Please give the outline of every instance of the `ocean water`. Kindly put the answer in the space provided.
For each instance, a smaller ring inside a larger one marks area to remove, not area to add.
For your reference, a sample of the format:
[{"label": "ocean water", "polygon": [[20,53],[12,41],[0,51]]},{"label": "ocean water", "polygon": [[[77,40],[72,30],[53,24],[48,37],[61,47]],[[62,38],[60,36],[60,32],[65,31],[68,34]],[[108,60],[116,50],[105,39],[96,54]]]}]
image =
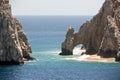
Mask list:
[{"label": "ocean water", "polygon": [[31,55],[37,59],[36,61],[31,61],[27,62],[23,65],[18,65],[4,66],[0,66],[0,80],[120,80],[120,63],[112,63],[92,62],[83,62],[72,60],[68,60],[65,58],[72,58],[77,56],[59,56],[58,54],[60,51],[61,46],[61,42],[64,41],[66,32],[69,26],[72,25],[75,27],[75,31],[77,31],[82,23],[91,18],[91,16],[17,16],[17,17],[20,21],[22,24],[31,45],[33,52]]}]

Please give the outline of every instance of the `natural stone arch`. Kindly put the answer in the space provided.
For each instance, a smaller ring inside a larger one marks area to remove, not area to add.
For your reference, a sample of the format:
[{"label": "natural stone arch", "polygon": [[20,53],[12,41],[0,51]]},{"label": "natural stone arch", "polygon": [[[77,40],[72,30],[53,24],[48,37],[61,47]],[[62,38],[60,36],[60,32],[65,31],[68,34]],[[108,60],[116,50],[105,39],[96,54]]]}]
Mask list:
[{"label": "natural stone arch", "polygon": [[[74,29],[71,25],[69,28],[67,32],[65,41],[63,42],[61,46],[62,46],[62,53],[61,51],[60,55],[73,55],[73,51],[74,47],[80,44],[82,44],[86,50],[86,54],[94,54],[98,51],[99,47],[98,45],[97,50],[95,50],[96,46],[94,47],[92,44],[95,42],[90,40],[93,38],[89,38],[91,37],[87,35],[90,34],[88,35],[92,35],[90,31],[89,32],[90,28],[89,30],[90,27],[88,26],[92,23],[90,21],[86,21],[86,23],[85,23],[81,26],[79,31],[78,32],[74,32]],[[89,28],[88,29],[88,30],[85,29]],[[88,34],[86,34],[87,32]]]},{"label": "natural stone arch", "polygon": [[[120,18],[119,16],[120,10],[120,1],[118,0],[106,0],[102,7],[97,15],[94,16],[91,20],[84,23],[80,28],[76,34],[71,26],[68,30],[65,41],[62,44],[62,53],[61,51],[60,55],[71,55],[73,54],[73,50],[75,46],[79,44],[83,44],[85,46],[86,50],[86,54],[96,54],[102,56],[100,57],[115,57],[116,59],[116,61],[120,61],[120,20],[119,22]],[[107,56],[106,55],[107,53]]]},{"label": "natural stone arch", "polygon": [[[67,32],[65,41],[63,42],[61,46],[62,46],[62,53],[59,54],[62,55],[73,55],[73,50],[75,47],[76,46],[79,44],[82,44],[81,40],[79,40],[79,37],[81,36],[77,35],[79,34],[74,32],[74,28],[71,26],[70,26]],[[83,45],[84,47],[84,44]]]}]

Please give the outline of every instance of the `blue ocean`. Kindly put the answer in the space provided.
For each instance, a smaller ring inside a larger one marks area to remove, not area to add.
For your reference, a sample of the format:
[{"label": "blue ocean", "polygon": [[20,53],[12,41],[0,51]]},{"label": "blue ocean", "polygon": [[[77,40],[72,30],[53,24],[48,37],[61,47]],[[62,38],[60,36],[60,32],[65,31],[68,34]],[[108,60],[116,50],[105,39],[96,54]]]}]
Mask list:
[{"label": "blue ocean", "polygon": [[89,62],[70,60],[65,59],[67,58],[72,58],[77,56],[60,56],[58,55],[61,49],[61,44],[64,40],[65,39],[66,31],[68,30],[69,26],[74,26],[76,32],[80,27],[80,25],[86,21],[92,18],[92,16],[17,16],[17,17],[23,26],[24,31],[25,31],[31,45],[33,53],[30,55],[36,58],[36,60],[34,61],[29,61],[27,62],[23,65],[2,66],[0,66],[0,80],[120,80],[120,63],[115,63],[93,62]]}]

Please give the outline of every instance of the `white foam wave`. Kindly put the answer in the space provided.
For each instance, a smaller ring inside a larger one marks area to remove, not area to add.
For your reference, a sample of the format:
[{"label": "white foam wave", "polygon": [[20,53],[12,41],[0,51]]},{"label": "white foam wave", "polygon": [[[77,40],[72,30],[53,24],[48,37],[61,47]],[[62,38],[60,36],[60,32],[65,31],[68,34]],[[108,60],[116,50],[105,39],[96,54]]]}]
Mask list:
[{"label": "white foam wave", "polygon": [[83,60],[91,56],[89,55],[83,54],[85,55],[83,55],[79,57],[78,56],[79,60]]},{"label": "white foam wave", "polygon": [[75,60],[82,61],[91,56],[89,55],[83,54],[85,55],[82,55],[78,57],[68,58],[64,58],[67,60]]},{"label": "white foam wave", "polygon": [[73,51],[73,55],[80,55],[84,52],[86,51],[84,50],[79,49],[81,48],[75,48]]}]

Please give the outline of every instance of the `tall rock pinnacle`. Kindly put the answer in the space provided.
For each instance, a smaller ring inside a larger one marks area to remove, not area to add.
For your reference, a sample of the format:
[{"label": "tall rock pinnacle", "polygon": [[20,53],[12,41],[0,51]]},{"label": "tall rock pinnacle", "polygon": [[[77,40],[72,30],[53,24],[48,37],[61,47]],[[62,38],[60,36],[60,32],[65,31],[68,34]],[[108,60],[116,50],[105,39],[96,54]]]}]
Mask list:
[{"label": "tall rock pinnacle", "polygon": [[0,0],[0,65],[5,64],[17,64],[24,63],[24,60],[27,60],[34,59],[30,57],[29,53],[33,52],[32,51],[30,45],[26,36],[23,30],[22,31],[22,27],[20,23],[16,18],[12,16],[11,9],[11,5],[9,4],[9,0]]}]

